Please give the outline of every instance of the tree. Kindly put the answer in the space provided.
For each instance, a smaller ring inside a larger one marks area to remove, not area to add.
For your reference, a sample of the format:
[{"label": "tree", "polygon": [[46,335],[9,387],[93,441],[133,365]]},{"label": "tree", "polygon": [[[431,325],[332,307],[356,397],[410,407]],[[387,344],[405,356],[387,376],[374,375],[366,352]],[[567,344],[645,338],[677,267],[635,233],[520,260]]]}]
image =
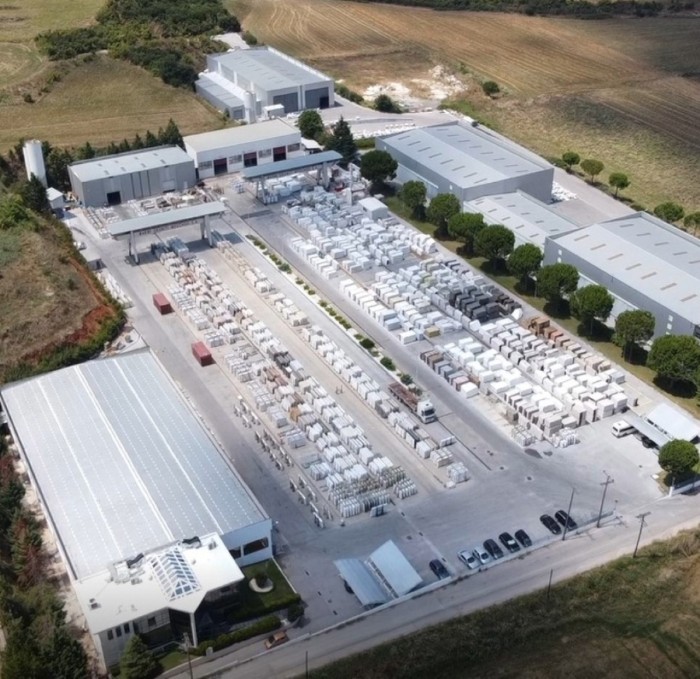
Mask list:
[{"label": "tree", "polygon": [[497,268],[500,264],[513,250],[515,239],[514,233],[509,229],[502,225],[495,224],[487,226],[479,232],[474,241],[475,250],[477,254],[484,257],[491,263],[492,267]]},{"label": "tree", "polygon": [[140,135],[137,133],[134,138],[131,145],[132,149],[138,150],[144,148],[144,142]]},{"label": "tree", "polygon": [[154,147],[159,145],[158,139],[155,134],[154,134],[149,130],[147,130],[144,141],[144,147],[149,148]]},{"label": "tree", "polygon": [[611,173],[609,177],[609,183],[611,187],[615,188],[615,197],[617,197],[619,191],[627,188],[631,184],[626,174],[617,172],[619,173]]},{"label": "tree", "polygon": [[571,312],[583,323],[589,325],[589,332],[592,333],[594,321],[605,322],[611,313],[614,302],[614,298],[604,286],[598,285],[589,285],[578,289],[571,295],[570,300]]},{"label": "tree", "polygon": [[573,265],[562,263],[556,263],[541,268],[537,275],[537,294],[543,297],[556,306],[560,308],[564,296],[572,293],[577,289],[579,277],[579,273]]},{"label": "tree", "polygon": [[72,163],[74,159],[70,151],[65,149],[52,148],[45,157],[45,162],[47,174],[47,184],[62,191],[67,191],[71,189],[68,171],[68,165]]},{"label": "tree", "polygon": [[496,81],[488,80],[482,83],[482,89],[485,94],[490,97],[494,96],[500,92],[500,88]]},{"label": "tree", "polygon": [[346,165],[355,159],[357,152],[357,147],[353,136],[349,126],[342,115],[332,128],[326,144],[327,150],[334,150],[342,155],[342,163]]},{"label": "tree", "polygon": [[159,670],[159,665],[139,635],[134,635],[129,641],[126,646],[120,662],[120,676],[124,679],[147,679],[154,677]]},{"label": "tree", "polygon": [[655,327],[655,318],[651,312],[642,310],[629,310],[621,313],[617,316],[615,327],[615,342],[623,348],[623,357],[627,360],[634,345],[648,341],[653,335]]},{"label": "tree", "polygon": [[656,372],[658,376],[674,384],[681,382],[692,382],[695,375],[700,368],[700,344],[692,336],[666,335],[655,340],[649,353],[647,361],[647,366]]},{"label": "tree", "polygon": [[661,219],[670,223],[676,222],[683,218],[685,213],[683,207],[674,202],[669,201],[657,205],[654,209],[654,214]]},{"label": "tree", "polygon": [[508,258],[507,263],[508,271],[519,278],[522,285],[526,287],[533,275],[540,267],[543,256],[541,249],[532,243],[527,243],[516,247]]},{"label": "tree", "polygon": [[297,125],[303,138],[317,140],[324,131],[324,123],[318,111],[314,110],[304,110],[299,116],[297,120]]},{"label": "tree", "polygon": [[38,213],[48,213],[50,210],[50,205],[47,197],[47,193],[46,189],[40,180],[33,173],[30,179],[22,183],[19,188],[19,194],[26,207]]},{"label": "tree", "polygon": [[688,229],[693,229],[693,234],[697,234],[697,230],[700,226],[700,210],[686,215],[683,222],[684,226]]},{"label": "tree", "polygon": [[377,96],[374,101],[374,107],[377,111],[389,113],[402,113],[402,109],[389,95],[382,93]]},{"label": "tree", "polygon": [[427,196],[426,186],[422,182],[415,180],[410,180],[403,184],[400,191],[400,197],[402,201],[407,207],[411,209],[412,215],[420,218],[424,217],[425,211],[425,203]]},{"label": "tree", "polygon": [[570,172],[574,165],[578,165],[581,159],[579,154],[573,151],[569,151],[562,154],[562,159],[566,166]]},{"label": "tree", "polygon": [[592,180],[602,172],[604,168],[604,164],[600,161],[593,159],[584,159],[580,164],[583,171],[590,176]]},{"label": "tree", "polygon": [[447,229],[447,223],[451,217],[459,213],[461,209],[460,201],[452,194],[447,193],[443,194],[439,194],[432,198],[427,209],[427,220],[437,227],[435,231],[435,237],[439,239],[444,239],[449,235]]},{"label": "tree", "polygon": [[158,137],[159,143],[165,145],[177,145],[184,149],[184,144],[183,139],[178,127],[175,123],[172,118],[170,118],[164,130],[159,130]]},{"label": "tree", "polygon": [[83,146],[78,148],[75,152],[75,159],[78,160],[92,159],[96,156],[96,152],[88,140]]},{"label": "tree", "polygon": [[476,238],[481,231],[487,227],[482,214],[478,213],[458,213],[450,218],[447,224],[448,232],[453,238],[464,241],[464,251],[467,256],[472,256],[474,253],[474,243]]},{"label": "tree", "polygon": [[57,679],[86,679],[90,676],[87,665],[87,657],[81,643],[69,634],[64,624],[55,628],[48,652],[47,664],[51,666],[51,675]]},{"label": "tree", "polygon": [[691,473],[700,460],[697,448],[692,442],[676,439],[668,442],[661,447],[658,457],[659,465],[674,478],[687,476]]},{"label": "tree", "polygon": [[360,172],[362,177],[371,182],[371,191],[374,192],[388,179],[393,179],[396,175],[398,164],[388,152],[376,149],[367,152],[362,156],[360,164]]}]

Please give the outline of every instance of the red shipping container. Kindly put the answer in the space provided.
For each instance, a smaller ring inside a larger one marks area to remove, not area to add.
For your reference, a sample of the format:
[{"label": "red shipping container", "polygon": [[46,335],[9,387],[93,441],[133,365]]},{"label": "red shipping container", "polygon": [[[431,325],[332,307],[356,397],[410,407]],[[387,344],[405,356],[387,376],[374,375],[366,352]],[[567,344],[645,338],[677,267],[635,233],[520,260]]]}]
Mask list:
[{"label": "red shipping container", "polygon": [[205,366],[210,365],[214,363],[214,359],[210,351],[203,342],[199,341],[192,344],[192,352],[194,356],[201,366]]},{"label": "red shipping container", "polygon": [[159,292],[153,295],[153,301],[154,305],[162,315],[172,313],[173,309],[170,302],[163,293]]}]

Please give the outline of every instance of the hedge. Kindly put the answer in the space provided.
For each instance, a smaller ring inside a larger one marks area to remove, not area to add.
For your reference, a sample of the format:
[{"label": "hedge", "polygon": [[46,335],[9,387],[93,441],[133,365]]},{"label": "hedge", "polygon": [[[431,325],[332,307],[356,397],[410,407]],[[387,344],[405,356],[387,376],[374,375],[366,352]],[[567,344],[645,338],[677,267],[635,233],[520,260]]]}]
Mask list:
[{"label": "hedge", "polygon": [[192,652],[195,656],[205,656],[208,647],[212,647],[215,652],[219,650],[262,634],[267,634],[273,632],[281,627],[281,621],[279,617],[272,615],[261,619],[250,626],[238,629],[232,632],[220,635],[213,640],[201,642]]}]

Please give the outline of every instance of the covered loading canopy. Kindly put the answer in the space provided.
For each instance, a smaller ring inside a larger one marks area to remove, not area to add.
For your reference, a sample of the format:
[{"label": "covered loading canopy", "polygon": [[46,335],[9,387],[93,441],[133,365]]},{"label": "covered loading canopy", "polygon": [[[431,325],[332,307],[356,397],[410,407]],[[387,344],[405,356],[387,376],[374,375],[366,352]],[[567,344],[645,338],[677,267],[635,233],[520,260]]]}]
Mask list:
[{"label": "covered loading canopy", "polygon": [[679,410],[665,403],[661,403],[653,409],[645,418],[651,425],[671,439],[677,439],[695,442],[700,438],[700,424],[695,420],[687,416]]}]

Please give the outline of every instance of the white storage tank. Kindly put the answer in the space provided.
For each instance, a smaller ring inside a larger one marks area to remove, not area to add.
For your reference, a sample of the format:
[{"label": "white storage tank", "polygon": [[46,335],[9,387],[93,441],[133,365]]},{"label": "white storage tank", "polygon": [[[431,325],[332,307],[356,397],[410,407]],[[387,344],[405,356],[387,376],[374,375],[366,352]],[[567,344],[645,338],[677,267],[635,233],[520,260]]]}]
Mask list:
[{"label": "white storage tank", "polygon": [[23,154],[28,180],[34,174],[46,188],[47,184],[46,172],[43,155],[42,142],[38,140],[30,140],[25,142],[23,149]]}]

